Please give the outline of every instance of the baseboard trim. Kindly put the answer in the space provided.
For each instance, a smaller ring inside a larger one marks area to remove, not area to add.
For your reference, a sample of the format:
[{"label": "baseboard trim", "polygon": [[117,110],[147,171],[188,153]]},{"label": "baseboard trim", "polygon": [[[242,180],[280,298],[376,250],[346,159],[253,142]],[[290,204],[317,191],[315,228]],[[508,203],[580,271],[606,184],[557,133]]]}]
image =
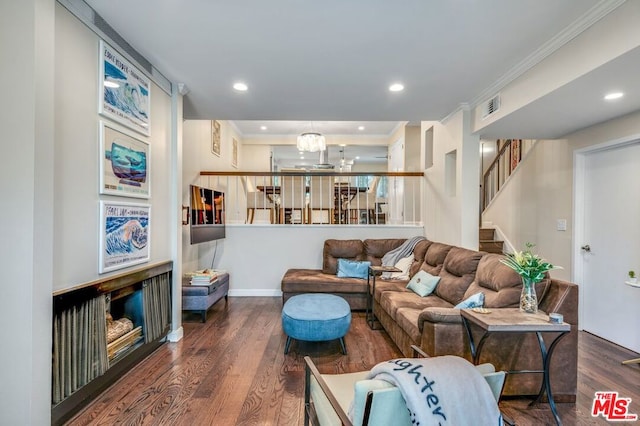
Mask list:
[{"label": "baseboard trim", "polygon": [[179,327],[179,328],[170,332],[167,336],[167,340],[170,342],[177,342],[181,340],[183,338],[184,334],[184,330],[182,326]]},{"label": "baseboard trim", "polygon": [[229,296],[234,297],[282,297],[282,291],[274,289],[229,289]]}]

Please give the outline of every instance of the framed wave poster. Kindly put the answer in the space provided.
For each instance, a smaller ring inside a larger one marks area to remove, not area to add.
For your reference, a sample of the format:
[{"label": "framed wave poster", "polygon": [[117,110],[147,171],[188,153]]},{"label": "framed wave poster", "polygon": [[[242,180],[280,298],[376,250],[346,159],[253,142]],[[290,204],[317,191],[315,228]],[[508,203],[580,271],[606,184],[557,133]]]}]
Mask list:
[{"label": "framed wave poster", "polygon": [[150,205],[144,204],[125,203],[106,201],[100,201],[100,236],[99,273],[104,273],[142,263],[148,262],[150,258]]},{"label": "framed wave poster", "polygon": [[132,134],[119,127],[100,120],[100,193],[121,196],[141,198],[150,198],[149,161],[149,144],[137,138]]},{"label": "framed wave poster", "polygon": [[100,44],[99,113],[112,119],[146,136],[150,136],[150,89],[151,81],[141,72],[101,39]]}]

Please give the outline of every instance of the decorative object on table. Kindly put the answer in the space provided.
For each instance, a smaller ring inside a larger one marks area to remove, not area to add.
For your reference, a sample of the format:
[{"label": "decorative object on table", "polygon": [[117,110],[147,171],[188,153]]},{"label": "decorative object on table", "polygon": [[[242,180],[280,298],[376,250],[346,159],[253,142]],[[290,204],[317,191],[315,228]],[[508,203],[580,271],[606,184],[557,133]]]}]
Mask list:
[{"label": "decorative object on table", "polygon": [[149,144],[135,137],[131,134],[107,122],[100,121],[100,193],[121,196],[141,198],[149,198],[150,194],[149,167]]},{"label": "decorative object on table", "polygon": [[561,267],[553,265],[530,251],[535,245],[531,243],[525,243],[526,250],[507,255],[501,262],[515,271],[521,276],[523,284],[520,300],[520,311],[527,313],[537,313],[538,307],[537,296],[535,290],[535,284],[543,280],[548,271],[554,269],[561,269]]},{"label": "decorative object on table", "polygon": [[628,273],[629,279],[629,283],[633,284],[637,284],[637,278],[634,270],[630,270]]},{"label": "decorative object on table", "polygon": [[120,203],[108,201],[100,201],[100,237],[99,274],[149,261],[150,257],[150,246],[149,242],[150,232],[149,226],[150,210],[150,205],[144,204]]},{"label": "decorative object on table", "polygon": [[100,88],[99,113],[115,120],[138,132],[150,136],[150,79],[107,44],[100,40]]},{"label": "decorative object on table", "polygon": [[549,313],[549,321],[555,324],[562,324],[563,322],[563,315],[559,313],[551,312],[553,313]]},{"label": "decorative object on table", "polygon": [[219,157],[221,154],[221,130],[220,122],[216,120],[212,120],[211,124],[212,126],[212,142],[211,149],[212,153]]}]

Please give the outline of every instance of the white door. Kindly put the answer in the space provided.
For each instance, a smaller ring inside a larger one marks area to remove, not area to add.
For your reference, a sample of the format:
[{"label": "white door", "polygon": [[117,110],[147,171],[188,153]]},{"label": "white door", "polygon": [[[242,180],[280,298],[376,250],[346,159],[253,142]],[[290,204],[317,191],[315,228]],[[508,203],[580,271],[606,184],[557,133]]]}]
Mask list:
[{"label": "white door", "polygon": [[632,144],[586,154],[584,161],[584,180],[583,241],[577,241],[583,248],[580,255],[582,262],[582,309],[583,329],[629,349],[640,352],[640,289],[624,284],[628,277],[628,271],[633,269],[640,275],[640,141]]}]

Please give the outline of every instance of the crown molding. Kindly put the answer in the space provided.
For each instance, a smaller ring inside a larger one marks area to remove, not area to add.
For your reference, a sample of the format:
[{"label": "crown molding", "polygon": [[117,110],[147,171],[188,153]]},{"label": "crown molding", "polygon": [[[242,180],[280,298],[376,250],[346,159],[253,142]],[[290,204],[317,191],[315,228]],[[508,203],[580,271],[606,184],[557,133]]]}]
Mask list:
[{"label": "crown molding", "polygon": [[[553,37],[541,46],[526,58],[502,76],[495,82],[484,90],[468,104],[474,108],[500,91],[509,84],[572,40],[614,10],[626,2],[626,0],[603,0],[594,6],[582,16]],[[445,119],[454,114],[458,110],[453,110]]]}]

